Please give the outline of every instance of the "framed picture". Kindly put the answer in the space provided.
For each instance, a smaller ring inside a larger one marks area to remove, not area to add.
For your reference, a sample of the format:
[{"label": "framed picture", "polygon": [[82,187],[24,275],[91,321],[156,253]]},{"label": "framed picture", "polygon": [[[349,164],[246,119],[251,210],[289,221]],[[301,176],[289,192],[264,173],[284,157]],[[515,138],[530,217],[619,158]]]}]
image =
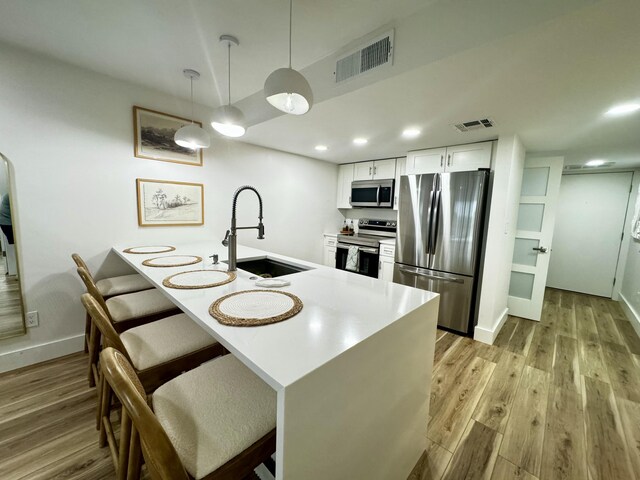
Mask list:
[{"label": "framed picture", "polygon": [[[133,109],[134,131],[134,157],[199,166],[203,164],[202,149],[193,150],[177,145],[174,140],[175,132],[186,124],[190,124],[191,120],[139,107],[134,105]],[[202,122],[192,122],[202,127]]]},{"label": "framed picture", "polygon": [[142,226],[179,226],[204,225],[204,189],[203,184],[145,179],[136,179],[137,192],[138,224]]}]

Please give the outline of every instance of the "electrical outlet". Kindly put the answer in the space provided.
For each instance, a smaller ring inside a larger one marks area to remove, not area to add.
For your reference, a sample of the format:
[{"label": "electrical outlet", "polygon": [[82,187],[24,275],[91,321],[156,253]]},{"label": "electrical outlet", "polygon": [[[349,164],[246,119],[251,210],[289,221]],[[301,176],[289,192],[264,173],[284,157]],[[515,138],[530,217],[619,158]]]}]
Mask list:
[{"label": "electrical outlet", "polygon": [[26,323],[27,328],[30,328],[39,326],[39,322],[38,313],[37,311],[27,312]]}]

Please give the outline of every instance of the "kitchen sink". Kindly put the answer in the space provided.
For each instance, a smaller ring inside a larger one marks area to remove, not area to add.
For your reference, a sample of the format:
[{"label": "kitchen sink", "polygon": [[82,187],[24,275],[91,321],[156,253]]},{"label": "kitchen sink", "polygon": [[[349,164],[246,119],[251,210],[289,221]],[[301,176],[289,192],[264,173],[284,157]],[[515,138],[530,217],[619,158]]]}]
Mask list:
[{"label": "kitchen sink", "polygon": [[285,262],[280,260],[276,260],[268,257],[262,257],[260,258],[256,258],[237,261],[237,268],[265,278],[269,278],[282,276],[310,270],[311,268]]}]

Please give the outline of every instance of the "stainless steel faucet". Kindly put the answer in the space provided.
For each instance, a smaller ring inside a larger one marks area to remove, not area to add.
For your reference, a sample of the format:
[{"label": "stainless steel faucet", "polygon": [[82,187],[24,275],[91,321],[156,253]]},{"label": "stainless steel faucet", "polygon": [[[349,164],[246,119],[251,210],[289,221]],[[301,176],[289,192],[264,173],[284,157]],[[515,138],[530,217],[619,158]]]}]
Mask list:
[{"label": "stainless steel faucet", "polygon": [[[233,196],[231,226],[230,230],[227,230],[222,245],[228,247],[228,270],[233,271],[237,270],[236,264],[237,262],[237,230],[246,229],[258,229],[258,239],[264,239],[263,210],[263,205],[261,196],[255,188],[251,186],[246,185],[238,188]],[[254,192],[258,198],[259,204],[259,222],[257,226],[237,227],[236,224],[236,214],[237,200],[240,193],[245,190],[250,190]]]}]

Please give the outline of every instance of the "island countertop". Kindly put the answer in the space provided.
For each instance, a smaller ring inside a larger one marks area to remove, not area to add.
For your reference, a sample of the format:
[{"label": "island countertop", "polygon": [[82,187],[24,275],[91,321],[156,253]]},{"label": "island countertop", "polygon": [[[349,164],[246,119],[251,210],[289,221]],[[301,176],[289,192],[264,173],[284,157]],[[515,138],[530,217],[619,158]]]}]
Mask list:
[{"label": "island countertop", "polygon": [[[221,263],[227,259],[227,250],[213,242],[196,242],[188,244],[175,245],[176,251],[159,254],[128,254],[123,252],[129,245],[114,246],[112,250],[132,266],[235,355],[239,357],[276,390],[287,386],[426,303],[435,299],[437,294],[336,269],[244,246],[238,244],[238,259],[243,260],[267,257],[311,268],[302,272],[279,277],[290,281],[292,285],[275,289],[291,293],[299,297],[304,305],[300,313],[290,319],[274,324],[257,327],[236,327],[222,325],[208,313],[209,306],[217,299],[232,292],[261,288],[255,286],[254,274],[238,269],[236,281],[218,287],[189,290],[174,289],[163,286],[162,280],[175,273],[203,268],[226,270],[227,264],[211,265],[210,254],[219,253]],[[203,258],[203,262],[187,266],[164,268],[143,266],[142,262],[147,259],[171,255],[196,255]]]}]

